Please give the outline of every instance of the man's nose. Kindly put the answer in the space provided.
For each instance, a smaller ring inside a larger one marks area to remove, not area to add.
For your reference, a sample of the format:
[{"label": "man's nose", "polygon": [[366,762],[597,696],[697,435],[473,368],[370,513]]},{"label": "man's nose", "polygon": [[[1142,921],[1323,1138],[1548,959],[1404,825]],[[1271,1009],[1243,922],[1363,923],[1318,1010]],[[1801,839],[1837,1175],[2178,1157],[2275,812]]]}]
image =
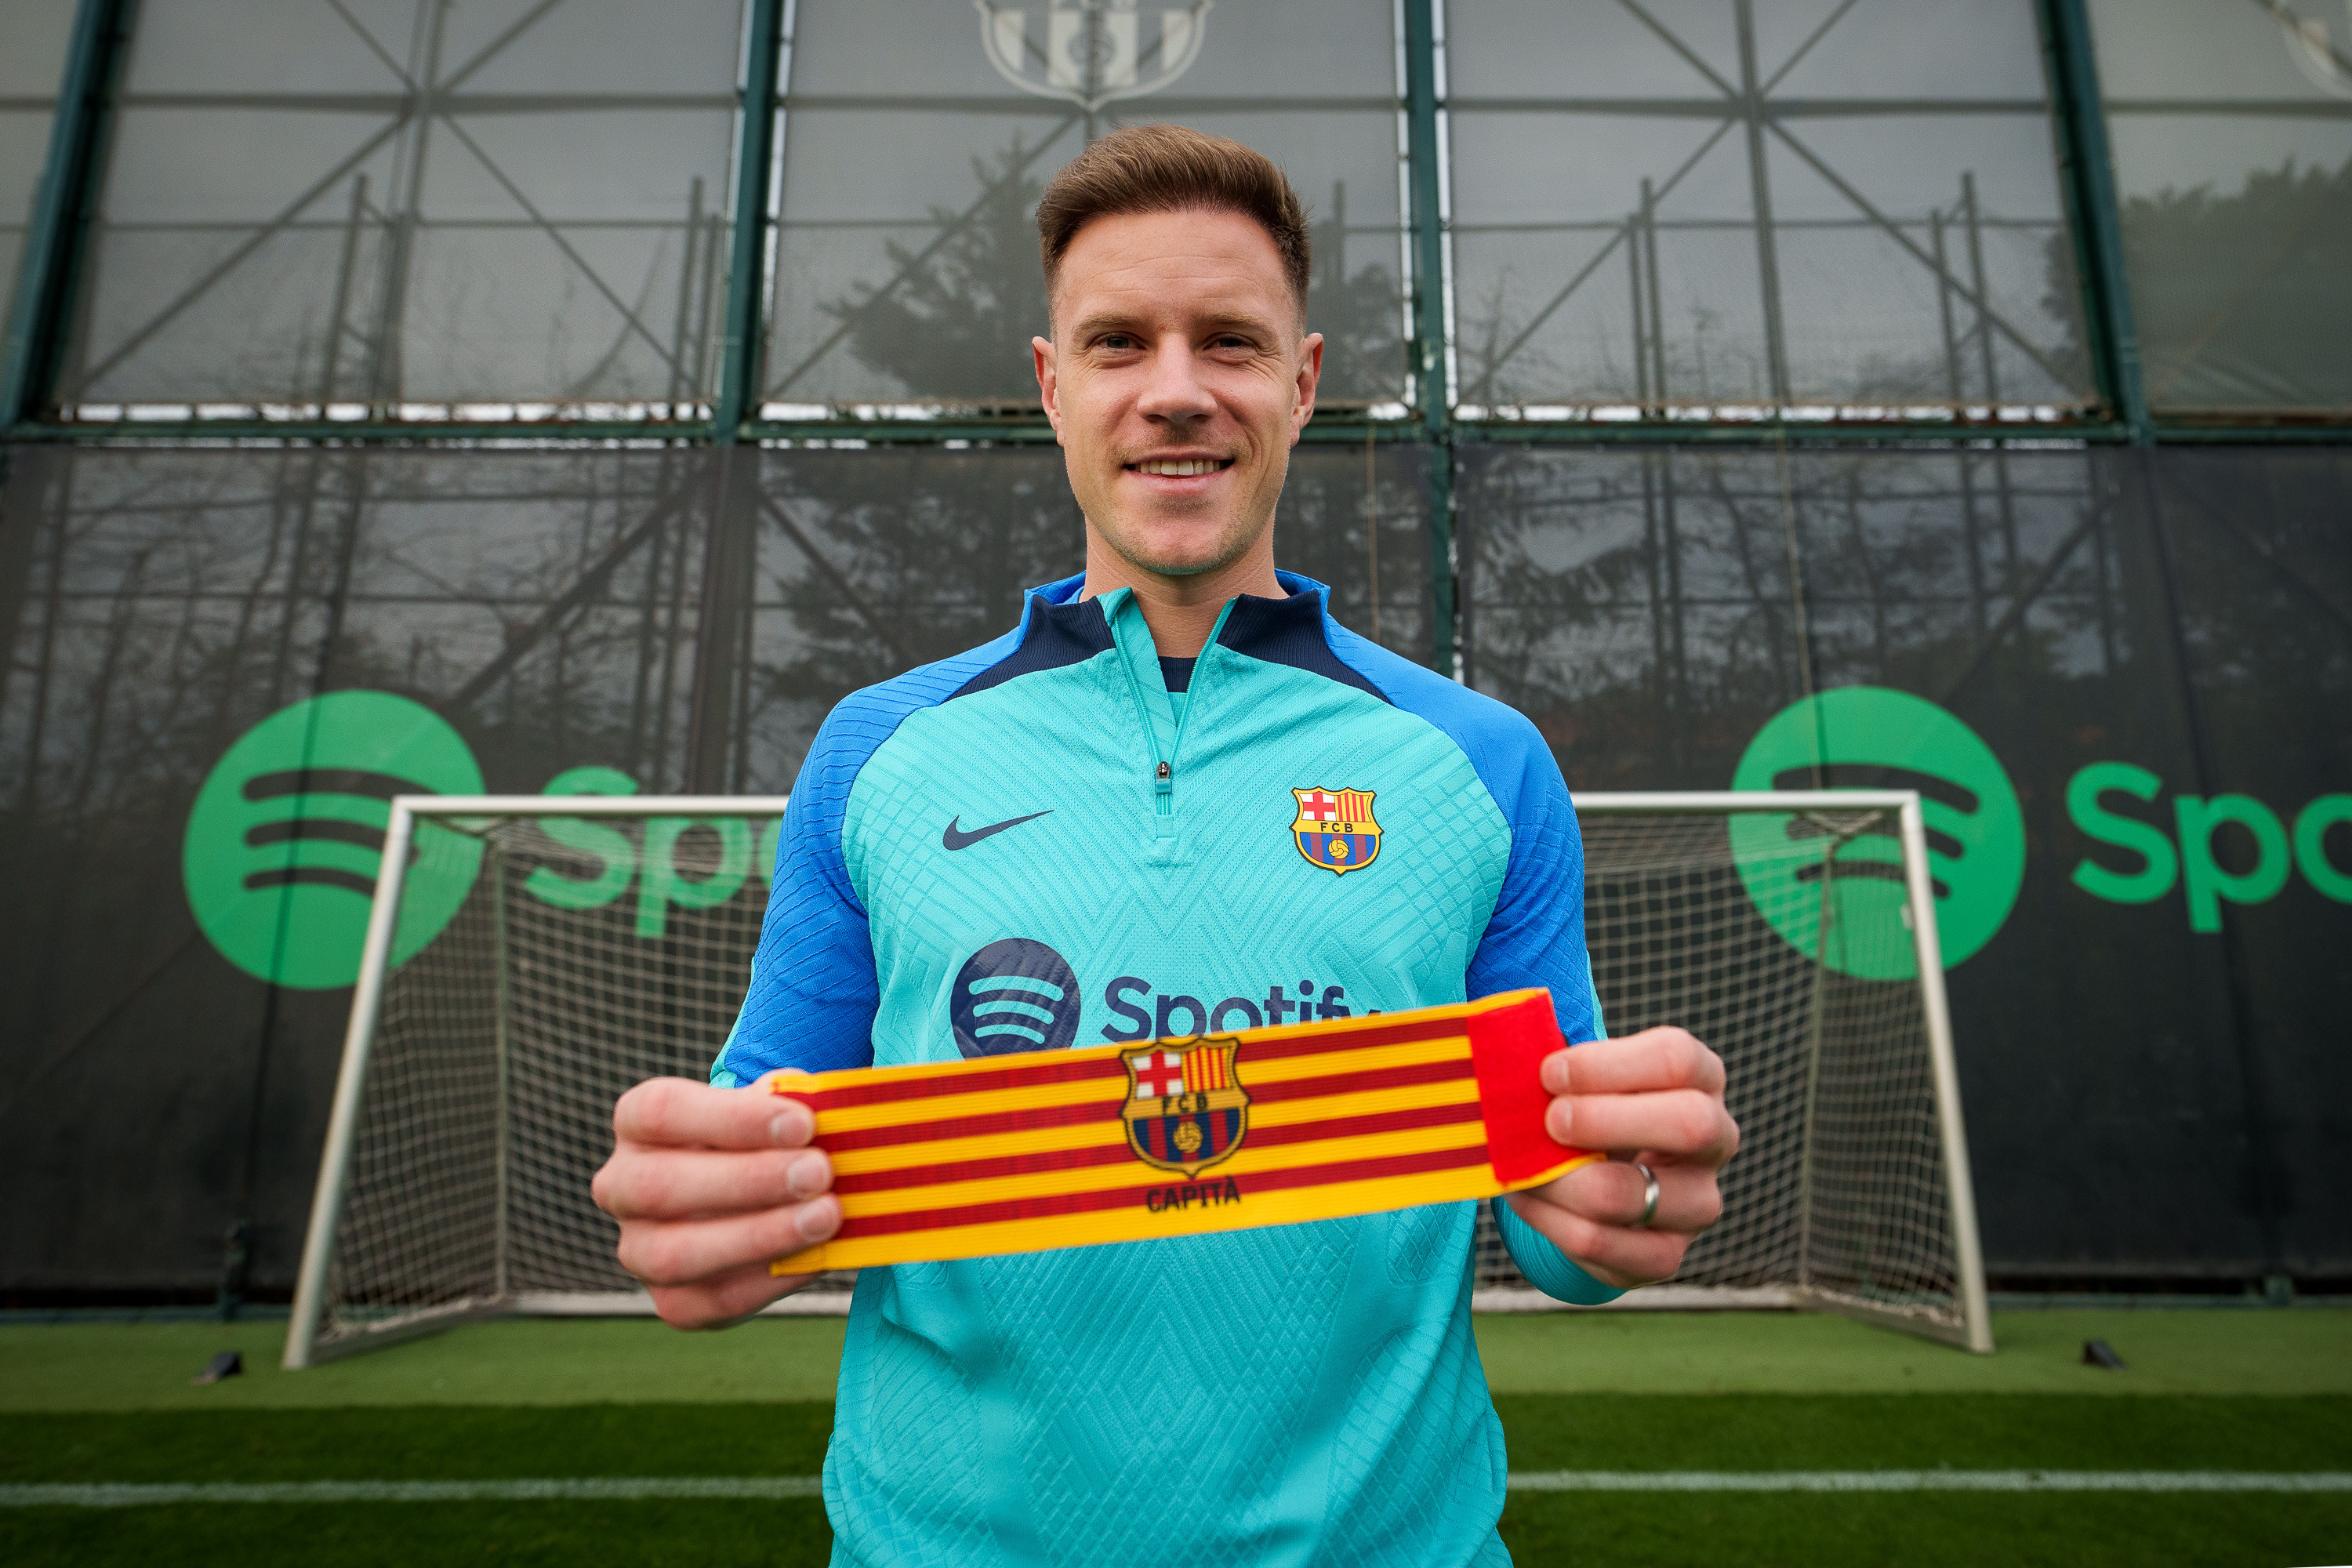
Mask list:
[{"label": "man's nose", "polygon": [[1207,418],[1215,412],[1216,404],[1199,374],[1199,364],[1192,344],[1185,340],[1164,340],[1153,353],[1149,375],[1138,403],[1138,411],[1146,416],[1182,423]]}]

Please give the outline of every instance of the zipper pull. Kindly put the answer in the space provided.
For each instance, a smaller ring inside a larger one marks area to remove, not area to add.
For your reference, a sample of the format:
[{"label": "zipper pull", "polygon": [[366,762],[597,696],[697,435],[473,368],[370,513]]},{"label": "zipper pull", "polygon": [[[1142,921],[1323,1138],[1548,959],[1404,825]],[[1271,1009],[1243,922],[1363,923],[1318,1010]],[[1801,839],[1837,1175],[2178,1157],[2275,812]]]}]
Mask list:
[{"label": "zipper pull", "polygon": [[1156,773],[1155,794],[1162,798],[1172,795],[1172,767],[1168,762],[1162,761],[1157,764]]}]

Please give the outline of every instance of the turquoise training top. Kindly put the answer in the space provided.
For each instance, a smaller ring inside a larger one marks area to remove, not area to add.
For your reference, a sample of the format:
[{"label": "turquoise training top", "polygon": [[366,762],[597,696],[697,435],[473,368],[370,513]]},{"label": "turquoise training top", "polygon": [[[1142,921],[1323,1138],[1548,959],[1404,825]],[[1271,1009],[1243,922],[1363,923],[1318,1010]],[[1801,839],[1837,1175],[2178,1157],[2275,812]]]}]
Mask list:
[{"label": "turquoise training top", "polygon": [[[1129,590],[1079,602],[1076,577],[1032,592],[1017,631],[843,700],[823,725],[792,793],[749,994],[711,1078],[732,1086],[785,1066],[813,1071],[1071,1047],[1441,1005],[1522,986],[1549,986],[1569,1040],[1601,1035],[1583,935],[1581,840],[1558,764],[1525,718],[1350,633],[1329,617],[1324,586],[1284,573],[1285,599],[1234,598],[1177,694]],[[1504,1446],[1470,1330],[1475,1204],[1449,1204],[1347,1220],[861,1272],[854,1293],[824,1483],[838,1564],[985,1563],[1503,1564]],[[1560,1300],[1593,1304],[1614,1297],[1499,1203],[1504,1240],[1527,1277]],[[1370,793],[1378,836],[1299,835],[1297,791]]]}]

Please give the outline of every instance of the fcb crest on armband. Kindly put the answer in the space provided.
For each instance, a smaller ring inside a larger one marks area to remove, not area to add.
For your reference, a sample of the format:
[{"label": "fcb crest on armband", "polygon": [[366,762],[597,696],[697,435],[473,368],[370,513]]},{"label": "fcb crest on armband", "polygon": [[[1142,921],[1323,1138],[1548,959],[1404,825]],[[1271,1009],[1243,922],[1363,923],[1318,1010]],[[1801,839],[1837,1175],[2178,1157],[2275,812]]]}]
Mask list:
[{"label": "fcb crest on armband", "polygon": [[1154,1042],[1121,1052],[1129,1080],[1124,1112],[1129,1144],[1139,1159],[1158,1169],[1181,1173],[1188,1179],[1234,1153],[1247,1135],[1249,1098],[1234,1062],[1239,1041],[1225,1037],[1185,1042]]},{"label": "fcb crest on armband", "polygon": [[1380,854],[1381,830],[1373,815],[1374,792],[1347,789],[1292,789],[1298,811],[1293,826],[1294,841],[1301,856],[1312,864],[1339,875],[1370,865]]}]

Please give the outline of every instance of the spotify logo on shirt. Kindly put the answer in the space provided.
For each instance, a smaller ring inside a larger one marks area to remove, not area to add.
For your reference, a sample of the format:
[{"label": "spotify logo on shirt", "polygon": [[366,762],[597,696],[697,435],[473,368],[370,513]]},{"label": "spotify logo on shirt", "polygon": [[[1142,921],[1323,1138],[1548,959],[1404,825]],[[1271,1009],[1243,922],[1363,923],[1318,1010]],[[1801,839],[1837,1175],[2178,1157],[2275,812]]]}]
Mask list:
[{"label": "spotify logo on shirt", "polygon": [[[1780,710],[1753,738],[1736,769],[1732,788],[1742,790],[1836,788],[1916,789],[1921,795],[1943,959],[1947,968],[1962,963],[1987,944],[2005,922],[2022,884],[2027,852],[2022,816],[2014,788],[1993,752],[1966,724],[1931,701],[1903,692],[1869,686],[1824,691]],[[1886,941],[1908,900],[1899,841],[1891,831],[1864,836],[1838,853],[1830,874],[1818,855],[1790,851],[1819,847],[1819,829],[1789,814],[1734,816],[1729,831],[1748,894],[1780,936],[1834,970],[1866,980],[1916,977],[1917,964],[1908,941]],[[1832,874],[1826,951],[1822,951],[1822,875]]]},{"label": "spotify logo on shirt", "polygon": [[[257,978],[306,990],[341,987],[356,979],[393,796],[401,794],[479,794],[484,786],[479,767],[462,738],[440,717],[416,702],[383,692],[349,689],[299,702],[262,721],[229,748],[201,787],[187,824],[182,861],[186,896],[198,924],[224,957]],[[483,854],[479,839],[419,821],[391,962],[399,963],[425,945],[453,918],[473,885]]]},{"label": "spotify logo on shirt", "polygon": [[950,995],[950,1023],[958,1047],[966,1058],[1025,1051],[1066,1048],[1075,1041],[1082,1005],[1077,979],[1067,962],[1049,945],[1026,939],[1009,938],[990,943],[971,955],[958,973]]}]

